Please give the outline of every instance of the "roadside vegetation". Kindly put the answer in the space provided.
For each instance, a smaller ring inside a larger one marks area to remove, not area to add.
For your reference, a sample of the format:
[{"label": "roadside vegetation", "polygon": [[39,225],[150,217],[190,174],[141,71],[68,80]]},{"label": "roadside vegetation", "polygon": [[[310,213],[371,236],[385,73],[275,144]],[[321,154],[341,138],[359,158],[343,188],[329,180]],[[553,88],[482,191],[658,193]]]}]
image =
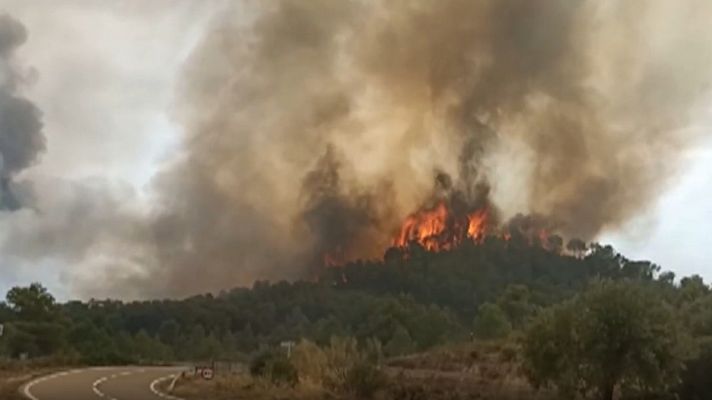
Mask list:
[{"label": "roadside vegetation", "polygon": [[[390,249],[382,261],[361,261],[326,269],[314,282],[258,282],[251,288],[239,288],[213,295],[202,295],[180,300],[125,302],[113,300],[72,301],[60,305],[40,284],[11,289],[0,309],[0,319],[5,325],[0,352],[6,360],[53,358],[67,365],[192,362],[200,365],[243,364],[242,373],[218,369],[212,382],[190,377],[181,381],[176,390],[186,397],[272,399],[281,398],[478,399],[670,399],[691,400],[712,398],[712,291],[699,276],[679,279],[650,262],[629,260],[608,246],[575,242],[557,248],[524,241],[491,238],[481,244],[467,243],[451,251],[434,253],[413,245],[406,249]],[[295,342],[288,356],[283,342]]]},{"label": "roadside vegetation", "polygon": [[0,399],[5,400],[27,400],[25,396],[20,393],[20,389],[28,382],[40,376],[47,375],[67,367],[63,360],[51,358],[49,359],[40,359],[28,361],[8,360],[6,359],[0,362]]}]

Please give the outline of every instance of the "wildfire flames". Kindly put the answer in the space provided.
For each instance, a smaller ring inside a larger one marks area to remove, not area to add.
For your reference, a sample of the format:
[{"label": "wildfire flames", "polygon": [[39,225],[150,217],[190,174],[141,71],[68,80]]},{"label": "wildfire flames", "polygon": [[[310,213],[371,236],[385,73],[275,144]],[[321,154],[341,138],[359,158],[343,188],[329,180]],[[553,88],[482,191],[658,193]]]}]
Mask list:
[{"label": "wildfire flames", "polygon": [[517,215],[505,224],[499,225],[496,214],[490,206],[483,206],[474,210],[463,213],[457,213],[450,207],[446,201],[440,201],[434,207],[422,209],[408,216],[402,224],[392,243],[394,247],[405,248],[412,243],[417,243],[429,251],[440,251],[453,249],[468,240],[478,244],[483,242],[487,236],[495,236],[507,241],[515,239],[531,245],[539,246],[552,251],[561,251],[562,242],[560,237],[552,234],[552,226],[550,222],[536,215]]},{"label": "wildfire flames", "polygon": [[[459,207],[453,207],[448,200],[440,200],[435,205],[422,208],[406,217],[391,242],[391,246],[405,250],[412,244],[418,244],[428,251],[435,252],[445,251],[454,249],[468,241],[481,245],[487,237],[496,237],[507,242],[513,241],[543,248],[551,251],[562,252],[562,238],[552,234],[552,223],[539,216],[519,214],[502,224],[499,219],[497,211],[488,204],[473,209],[456,211]],[[322,255],[322,265],[329,267],[336,267],[344,264],[353,258],[347,256],[340,246]]]},{"label": "wildfire flames", "polygon": [[449,250],[457,246],[467,239],[479,242],[483,240],[491,226],[491,215],[488,207],[484,207],[458,217],[450,208],[445,201],[441,201],[433,207],[416,212],[407,217],[403,223],[398,234],[393,241],[394,247],[405,247],[412,242],[417,242],[428,250],[433,251]]}]

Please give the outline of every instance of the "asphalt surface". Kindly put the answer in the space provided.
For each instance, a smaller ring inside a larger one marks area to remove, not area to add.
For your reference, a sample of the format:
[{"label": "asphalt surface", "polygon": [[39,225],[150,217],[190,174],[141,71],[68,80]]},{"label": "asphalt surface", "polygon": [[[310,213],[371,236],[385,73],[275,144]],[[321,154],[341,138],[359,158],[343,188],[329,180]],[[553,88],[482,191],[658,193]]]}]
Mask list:
[{"label": "asphalt surface", "polygon": [[29,383],[22,388],[22,392],[31,400],[180,400],[176,398],[161,392],[158,387],[160,381],[170,379],[176,374],[180,373],[185,368],[169,367],[108,367],[106,368],[94,368],[62,372],[57,374],[42,377]]}]

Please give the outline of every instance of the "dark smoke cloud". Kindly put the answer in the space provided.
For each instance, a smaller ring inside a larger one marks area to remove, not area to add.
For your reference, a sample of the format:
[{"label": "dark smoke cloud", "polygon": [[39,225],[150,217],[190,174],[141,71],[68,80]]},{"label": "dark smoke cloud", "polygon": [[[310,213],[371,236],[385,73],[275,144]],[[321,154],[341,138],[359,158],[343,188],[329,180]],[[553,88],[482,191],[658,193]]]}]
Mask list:
[{"label": "dark smoke cloud", "polygon": [[307,173],[302,182],[302,212],[299,216],[305,236],[312,242],[306,244],[310,252],[318,258],[311,260],[311,267],[316,268],[328,264],[341,264],[346,261],[355,259],[371,252],[382,251],[382,248],[368,248],[373,245],[373,238],[379,236],[380,232],[387,231],[390,227],[380,225],[385,213],[389,211],[391,195],[388,187],[371,188],[369,192],[362,192],[352,183],[344,182],[342,163],[332,146],[327,146],[325,153],[321,156],[312,170]]},{"label": "dark smoke cloud", "polygon": [[33,103],[19,95],[17,91],[19,85],[22,81],[22,75],[13,61],[13,52],[27,40],[27,33],[25,27],[18,21],[8,15],[0,14],[0,210],[16,210],[21,206],[16,195],[11,190],[13,185],[12,180],[16,175],[30,166],[36,161],[38,156],[45,148],[45,140],[42,130],[41,114],[39,110]]},{"label": "dark smoke cloud", "polygon": [[[674,14],[689,26],[657,24],[670,16],[663,2],[651,2],[642,9],[618,2],[572,0],[327,1],[284,1],[262,3],[225,13],[205,36],[187,66],[177,114],[188,129],[184,159],[170,174],[179,179],[164,181],[158,195],[165,197],[166,224],[159,235],[172,245],[160,245],[163,272],[187,277],[179,286],[198,290],[249,282],[256,278],[292,277],[310,269],[325,253],[351,257],[379,257],[402,218],[432,200],[446,186],[459,197],[456,202],[485,204],[515,195],[523,206],[504,213],[533,213],[566,235],[591,239],[604,230],[616,227],[649,206],[665,186],[692,138],[686,130],[709,86],[709,31],[704,16],[711,17],[710,6],[702,1],[680,2]],[[499,174],[511,165],[526,165],[517,192],[507,193],[498,185]],[[205,270],[207,277],[194,278],[194,272]],[[434,176],[441,182],[433,191]]]},{"label": "dark smoke cloud", "polygon": [[[445,196],[456,213],[475,207],[491,207],[497,220],[520,232],[554,226],[563,236],[589,239],[628,220],[647,208],[674,177],[683,152],[695,144],[693,125],[709,90],[712,55],[712,5],[706,0],[665,1],[633,2],[581,0],[353,0],[282,0],[234,5],[220,11],[184,67],[174,114],[186,133],[179,153],[154,179],[149,212],[122,208],[121,193],[88,190],[80,199],[93,211],[77,229],[76,240],[61,239],[51,243],[57,258],[95,260],[105,274],[83,284],[82,293],[180,295],[250,284],[256,279],[308,278],[327,256],[336,261],[361,257],[381,257],[405,216]],[[19,224],[15,250],[19,256],[36,255],[44,237],[55,236],[74,214],[52,213],[53,224],[30,227]],[[30,165],[38,151],[28,151],[23,163],[14,172]],[[43,209],[77,210],[65,204],[47,204]]]}]

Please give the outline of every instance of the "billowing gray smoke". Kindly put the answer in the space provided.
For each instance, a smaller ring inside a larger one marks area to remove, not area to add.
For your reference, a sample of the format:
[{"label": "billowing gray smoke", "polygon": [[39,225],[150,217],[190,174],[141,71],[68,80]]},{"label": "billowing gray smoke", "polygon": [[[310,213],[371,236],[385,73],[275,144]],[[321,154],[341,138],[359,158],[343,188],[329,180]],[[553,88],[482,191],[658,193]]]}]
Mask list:
[{"label": "billowing gray smoke", "polygon": [[[82,224],[79,237],[101,238],[101,256],[116,265],[131,265],[131,271],[91,281],[92,294],[106,287],[119,294],[127,286],[146,295],[192,293],[231,287],[263,279],[310,277],[317,264],[382,255],[405,217],[444,193],[456,193],[460,205],[492,205],[503,222],[519,213],[533,214],[559,229],[564,236],[591,239],[643,212],[671,182],[684,152],[697,143],[695,124],[709,92],[712,58],[712,3],[706,0],[628,2],[609,0],[280,0],[231,5],[227,10],[220,9],[184,68],[174,115],[186,132],[179,155],[153,179],[152,211],[118,218],[112,208],[100,222],[123,221],[114,237],[106,224]],[[14,112],[12,130],[1,120],[4,175],[11,176],[29,164],[42,146],[36,109],[16,97],[10,84],[1,90],[8,103],[29,111],[33,119]],[[41,236],[27,229],[15,239],[31,253],[42,243]],[[24,138],[16,159],[11,159],[6,137]],[[1,42],[2,49],[11,49],[22,42],[23,35]],[[86,250],[75,241],[73,256],[80,257]],[[1,39],[18,28],[12,29],[0,30]]]},{"label": "billowing gray smoke", "polygon": [[42,127],[40,111],[34,104],[18,94],[18,86],[22,81],[22,75],[13,61],[13,54],[16,48],[24,43],[27,38],[27,32],[22,24],[7,14],[0,14],[0,210],[17,210],[21,205],[11,188],[13,177],[36,162],[38,156],[45,148],[45,139],[42,133]]},{"label": "billowing gray smoke", "polygon": [[[695,141],[687,128],[710,84],[710,30],[707,23],[712,7],[705,1],[679,1],[672,10],[666,1],[639,3],[573,0],[313,1],[259,2],[255,9],[236,8],[217,21],[198,46],[186,70],[178,114],[190,132],[185,142],[185,159],[177,164],[161,187],[170,228],[163,229],[170,245],[159,245],[167,270],[181,264],[173,277],[196,289],[247,282],[256,277],[298,276],[300,268],[325,254],[339,258],[380,256],[401,220],[432,198],[434,176],[448,174],[459,193],[469,193],[473,202],[485,192],[505,216],[533,212],[553,221],[564,235],[591,239],[605,229],[614,228],[648,207],[672,176],[683,151]],[[191,272],[201,270],[209,277],[196,280]]]}]

